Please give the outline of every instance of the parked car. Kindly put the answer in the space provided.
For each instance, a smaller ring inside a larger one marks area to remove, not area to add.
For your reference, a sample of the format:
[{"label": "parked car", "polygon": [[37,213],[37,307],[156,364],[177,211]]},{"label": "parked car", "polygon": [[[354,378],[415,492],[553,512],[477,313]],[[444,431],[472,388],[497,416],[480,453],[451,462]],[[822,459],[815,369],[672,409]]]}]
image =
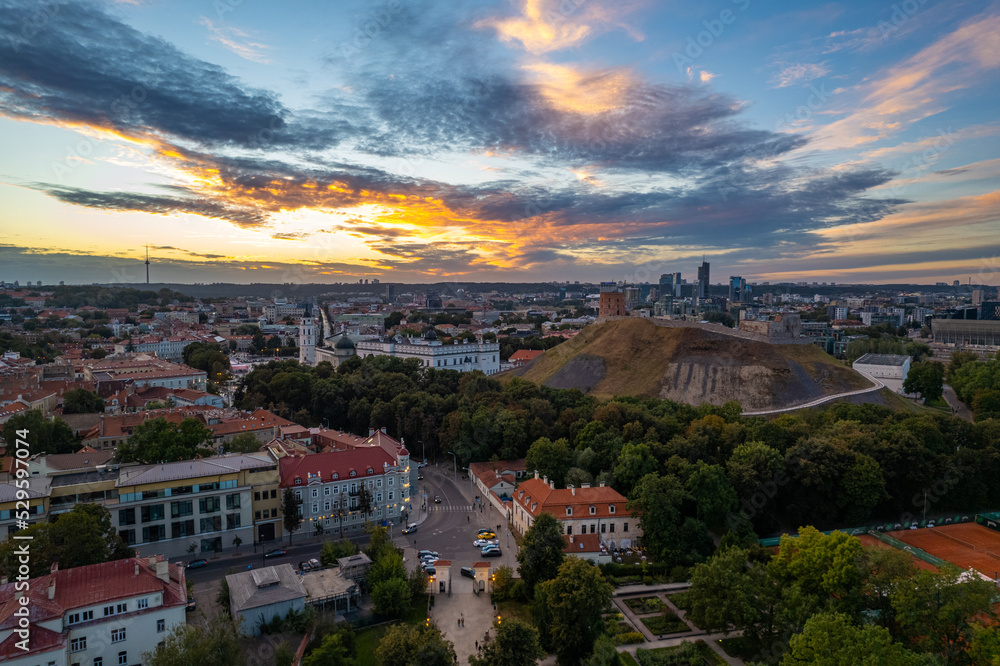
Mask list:
[{"label": "parked car", "polygon": [[470,567],[462,567],[460,570],[460,575],[464,576],[475,579],[475,570]]},{"label": "parked car", "polygon": [[437,575],[436,574],[436,569],[432,566],[428,566],[423,569],[425,573],[431,576]]},{"label": "parked car", "polygon": [[205,567],[209,564],[207,559],[196,559],[189,562],[187,566],[188,569],[195,568],[200,568]]},{"label": "parked car", "polygon": [[476,547],[481,547],[493,545],[498,545],[498,540],[482,539],[478,539],[472,544]]},{"label": "parked car", "polygon": [[421,559],[421,566],[432,566],[438,562],[440,558],[432,557]]},{"label": "parked car", "polygon": [[496,539],[497,535],[491,531],[485,532],[480,532],[477,538],[480,540],[487,540]]},{"label": "parked car", "polygon": [[283,556],[287,554],[287,551],[283,549],[277,549],[266,552],[263,558],[268,559]]},{"label": "parked car", "polygon": [[478,530],[478,534],[482,535],[485,534],[491,534],[495,532],[491,529],[487,528],[482,528]]},{"label": "parked car", "polygon": [[194,596],[189,595],[188,598],[186,608],[187,611],[192,611],[196,610],[196,601]]},{"label": "parked car", "polygon": [[403,534],[410,534],[416,532],[418,527],[414,522],[406,526],[402,531]]},{"label": "parked car", "polygon": [[427,462],[426,460],[422,462],[418,462],[417,467],[419,468],[423,468],[427,466]]},{"label": "parked car", "polygon": [[418,557],[422,558],[423,556],[428,555],[432,555],[436,557],[440,555],[437,551],[427,550],[420,550],[418,553]]},{"label": "parked car", "polygon": [[497,557],[501,556],[501,549],[498,547],[489,548],[491,547],[484,547],[481,552],[481,557]]},{"label": "parked car", "polygon": [[299,568],[301,572],[307,572],[311,570],[311,566],[309,562],[307,561],[303,561],[299,563]]}]

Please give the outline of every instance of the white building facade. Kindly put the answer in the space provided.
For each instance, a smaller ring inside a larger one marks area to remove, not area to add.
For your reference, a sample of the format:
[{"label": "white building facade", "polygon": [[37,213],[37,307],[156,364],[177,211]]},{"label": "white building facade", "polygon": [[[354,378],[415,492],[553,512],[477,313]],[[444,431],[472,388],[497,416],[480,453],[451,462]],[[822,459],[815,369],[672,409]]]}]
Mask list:
[{"label": "white building facade", "polygon": [[464,341],[454,344],[444,344],[437,340],[432,331],[424,338],[404,338],[400,336],[386,340],[367,340],[356,343],[357,355],[363,358],[370,356],[389,355],[407,359],[418,359],[423,367],[456,370],[462,372],[478,370],[489,376],[500,371],[500,346],[498,342],[472,342]]}]

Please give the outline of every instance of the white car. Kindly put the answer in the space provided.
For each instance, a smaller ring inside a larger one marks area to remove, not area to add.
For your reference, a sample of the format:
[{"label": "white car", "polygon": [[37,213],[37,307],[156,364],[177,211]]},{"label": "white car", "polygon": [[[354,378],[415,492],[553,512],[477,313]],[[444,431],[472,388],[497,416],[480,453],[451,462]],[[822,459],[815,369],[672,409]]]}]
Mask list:
[{"label": "white car", "polygon": [[490,545],[497,545],[499,540],[493,539],[479,539],[474,542],[473,546],[478,547],[482,547]]}]

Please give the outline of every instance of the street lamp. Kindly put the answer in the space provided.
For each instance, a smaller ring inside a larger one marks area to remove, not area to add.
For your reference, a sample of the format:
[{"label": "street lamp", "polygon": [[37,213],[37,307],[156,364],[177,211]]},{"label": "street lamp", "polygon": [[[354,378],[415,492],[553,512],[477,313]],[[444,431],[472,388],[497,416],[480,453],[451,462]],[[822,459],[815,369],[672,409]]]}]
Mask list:
[{"label": "street lamp", "polygon": [[453,456],[454,477],[457,482],[457,457],[455,453],[449,451],[447,453]]}]

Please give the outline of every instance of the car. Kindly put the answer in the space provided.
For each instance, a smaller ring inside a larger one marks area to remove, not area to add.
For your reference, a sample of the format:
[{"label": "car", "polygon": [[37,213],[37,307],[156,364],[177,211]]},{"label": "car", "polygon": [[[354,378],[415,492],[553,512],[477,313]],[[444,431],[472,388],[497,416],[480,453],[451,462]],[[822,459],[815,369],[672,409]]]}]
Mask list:
[{"label": "car", "polygon": [[287,551],[283,549],[276,549],[264,553],[264,558],[267,559],[274,558],[286,555]]},{"label": "car", "polygon": [[209,564],[207,559],[196,559],[191,561],[187,565],[187,569],[196,568],[200,568],[205,567]]},{"label": "car", "polygon": [[494,530],[487,528],[482,528],[478,530],[478,534],[482,535],[483,534],[492,533],[495,531]]},{"label": "car", "polygon": [[439,554],[437,551],[426,550],[422,550],[418,552],[418,557],[422,557],[426,555],[432,555],[438,558]]},{"label": "car", "polygon": [[307,561],[303,561],[299,563],[299,568],[301,572],[307,572],[311,570],[311,566],[309,562]]},{"label": "car", "polygon": [[418,474],[417,478],[418,482],[420,480],[424,480],[424,476],[422,474]]},{"label": "car", "polygon": [[438,562],[440,558],[432,557],[427,557],[420,560],[422,566],[427,566],[432,565]]},{"label": "car", "polygon": [[422,468],[426,467],[428,463],[427,464],[426,460],[422,462],[418,462],[417,465],[418,468]]},{"label": "car", "polygon": [[499,545],[495,543],[491,544],[488,544],[481,547],[484,551],[485,550],[499,549]]},{"label": "car", "polygon": [[460,575],[475,579],[475,569],[468,567],[462,567],[460,570]]},{"label": "car", "polygon": [[432,576],[436,575],[436,569],[432,566],[428,566],[423,569],[424,572],[429,575]]},{"label": "car", "polygon": [[485,540],[496,539],[497,535],[491,531],[485,532],[480,532],[477,538],[481,540]]},{"label": "car", "polygon": [[189,595],[187,601],[186,610],[191,611],[196,610],[196,601],[194,596]]},{"label": "car", "polygon": [[498,541],[494,540],[482,539],[478,539],[472,544],[476,547],[481,547],[493,545],[497,545]]},{"label": "car", "polygon": [[435,495],[434,499],[434,503],[441,503],[442,500],[441,499],[439,495]]},{"label": "car", "polygon": [[414,522],[406,526],[402,531],[403,534],[409,534],[417,532],[418,527]]},{"label": "car", "polygon": [[482,549],[481,554],[482,557],[498,557],[502,555],[501,549],[498,547],[491,548],[487,547]]}]

